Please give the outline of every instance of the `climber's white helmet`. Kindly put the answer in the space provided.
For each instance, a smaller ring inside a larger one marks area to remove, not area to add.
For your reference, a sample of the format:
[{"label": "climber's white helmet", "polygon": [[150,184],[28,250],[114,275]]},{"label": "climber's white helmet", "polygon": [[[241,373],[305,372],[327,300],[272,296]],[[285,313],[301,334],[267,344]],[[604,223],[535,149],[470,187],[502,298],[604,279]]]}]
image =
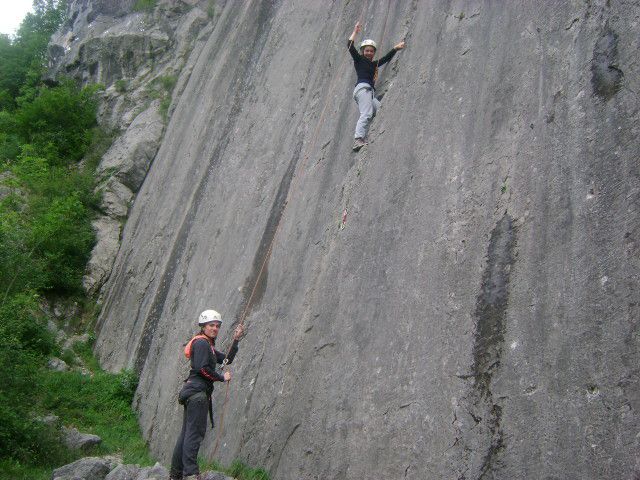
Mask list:
[{"label": "climber's white helmet", "polygon": [[217,322],[222,326],[222,319],[220,313],[214,310],[204,310],[200,315],[197,323],[201,326],[213,322]]},{"label": "climber's white helmet", "polygon": [[363,41],[362,41],[360,45],[360,49],[362,49],[367,46],[372,46],[376,51],[377,49],[377,47],[376,42],[371,39],[367,39]]}]

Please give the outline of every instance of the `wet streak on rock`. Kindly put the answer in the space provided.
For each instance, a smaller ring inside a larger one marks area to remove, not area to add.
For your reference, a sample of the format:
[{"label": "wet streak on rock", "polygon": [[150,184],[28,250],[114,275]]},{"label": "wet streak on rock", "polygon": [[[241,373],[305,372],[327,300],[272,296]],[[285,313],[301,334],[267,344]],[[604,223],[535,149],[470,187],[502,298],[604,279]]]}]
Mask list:
[{"label": "wet streak on rock", "polygon": [[613,97],[618,92],[621,87],[624,74],[617,64],[618,48],[618,35],[607,26],[605,31],[595,44],[591,67],[592,75],[592,86],[595,94],[607,101]]},{"label": "wet streak on rock", "polygon": [[271,23],[267,20],[273,15],[273,7],[272,2],[261,2],[257,18],[258,31],[254,37],[253,45],[248,46],[248,50],[251,54],[251,61],[239,62],[242,66],[239,70],[237,76],[242,82],[241,88],[236,89],[229,115],[221,132],[204,174],[194,193],[187,212],[179,230],[161,279],[151,307],[146,318],[135,357],[134,366],[135,371],[140,374],[146,361],[156,329],[163,311],[175,272],[187,246],[189,234],[200,205],[204,193],[209,185],[214,167],[218,162],[221,155],[225,150],[235,126],[249,87],[256,58],[261,54]]},{"label": "wet streak on rock", "polygon": [[286,202],[293,177],[302,149],[302,141],[299,141],[296,147],[287,169],[280,183],[277,194],[270,211],[267,223],[258,248],[255,255],[250,275],[246,279],[242,291],[243,299],[239,306],[236,316],[236,321],[240,321],[240,318],[250,300],[252,301],[244,315],[248,315],[251,311],[252,307],[260,303],[267,285],[269,255],[272,244],[286,206]]},{"label": "wet streak on rock", "polygon": [[503,347],[508,301],[510,273],[514,260],[514,251],[516,244],[515,229],[511,218],[506,212],[492,231],[487,254],[487,263],[482,279],[481,291],[477,298],[475,314],[476,322],[475,340],[473,349],[474,407],[477,418],[483,418],[491,436],[490,445],[482,462],[479,478],[491,473],[496,463],[497,456],[504,447],[504,440],[501,428],[502,408],[495,400],[491,388],[492,375],[500,368]]}]

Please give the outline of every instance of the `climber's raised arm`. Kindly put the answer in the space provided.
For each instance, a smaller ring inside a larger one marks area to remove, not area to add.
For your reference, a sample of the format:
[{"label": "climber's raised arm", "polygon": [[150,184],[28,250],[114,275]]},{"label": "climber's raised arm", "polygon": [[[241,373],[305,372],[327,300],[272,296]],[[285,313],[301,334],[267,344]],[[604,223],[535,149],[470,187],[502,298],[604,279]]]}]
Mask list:
[{"label": "climber's raised arm", "polygon": [[387,63],[392,59],[396,52],[404,48],[405,47],[405,43],[406,42],[402,41],[401,42],[397,44],[385,55],[381,58],[379,60],[377,63],[378,66],[381,66]]},{"label": "climber's raised arm", "polygon": [[357,22],[354,27],[354,29],[351,35],[348,40],[348,48],[351,55],[354,59],[354,60],[358,60],[360,56],[357,50],[354,45],[355,39],[357,35],[361,30],[361,26],[359,22]]}]

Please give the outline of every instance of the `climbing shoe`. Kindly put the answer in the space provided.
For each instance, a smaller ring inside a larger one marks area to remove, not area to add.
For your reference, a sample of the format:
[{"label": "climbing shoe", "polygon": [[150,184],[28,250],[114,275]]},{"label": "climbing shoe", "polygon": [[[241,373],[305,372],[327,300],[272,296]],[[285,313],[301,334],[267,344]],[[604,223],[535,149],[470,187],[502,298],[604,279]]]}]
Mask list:
[{"label": "climbing shoe", "polygon": [[361,138],[355,138],[353,146],[353,151],[357,152],[358,151],[364,146],[366,145],[366,142]]}]

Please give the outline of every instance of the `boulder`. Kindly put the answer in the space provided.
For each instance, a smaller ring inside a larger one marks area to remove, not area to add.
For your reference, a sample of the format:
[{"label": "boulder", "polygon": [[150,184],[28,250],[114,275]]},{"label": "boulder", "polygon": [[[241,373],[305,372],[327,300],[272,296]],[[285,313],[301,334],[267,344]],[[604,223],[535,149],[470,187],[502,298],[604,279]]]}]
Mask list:
[{"label": "boulder", "polygon": [[63,360],[56,357],[53,357],[48,361],[47,366],[49,369],[60,372],[68,370],[69,368],[66,362]]},{"label": "boulder", "polygon": [[138,475],[134,480],[165,480],[169,478],[169,473],[167,469],[159,463],[157,463],[152,467],[148,467],[141,469]]},{"label": "boulder", "polygon": [[96,457],[85,457],[67,465],[61,467],[53,471],[52,480],[104,480],[107,475],[114,467],[109,459]]},{"label": "boulder", "polygon": [[220,472],[210,471],[206,471],[208,472],[203,472],[200,477],[200,480],[235,480],[231,477],[227,476]]},{"label": "boulder", "polygon": [[127,216],[129,207],[133,199],[134,195],[131,190],[115,177],[109,177],[97,188],[102,194],[101,207],[106,214],[113,218],[123,218]]},{"label": "boulder", "polygon": [[95,446],[100,444],[102,440],[99,436],[80,432],[75,428],[71,427],[63,427],[62,430],[64,443],[69,449],[78,450]]},{"label": "boulder", "polygon": [[121,226],[119,221],[105,216],[97,219],[93,223],[93,227],[97,237],[96,244],[92,250],[83,281],[83,286],[86,292],[90,295],[95,294],[108,278],[110,274],[112,266],[118,252]]},{"label": "boulder", "polygon": [[105,480],[137,480],[141,469],[138,465],[119,465],[114,469],[106,476]]}]

